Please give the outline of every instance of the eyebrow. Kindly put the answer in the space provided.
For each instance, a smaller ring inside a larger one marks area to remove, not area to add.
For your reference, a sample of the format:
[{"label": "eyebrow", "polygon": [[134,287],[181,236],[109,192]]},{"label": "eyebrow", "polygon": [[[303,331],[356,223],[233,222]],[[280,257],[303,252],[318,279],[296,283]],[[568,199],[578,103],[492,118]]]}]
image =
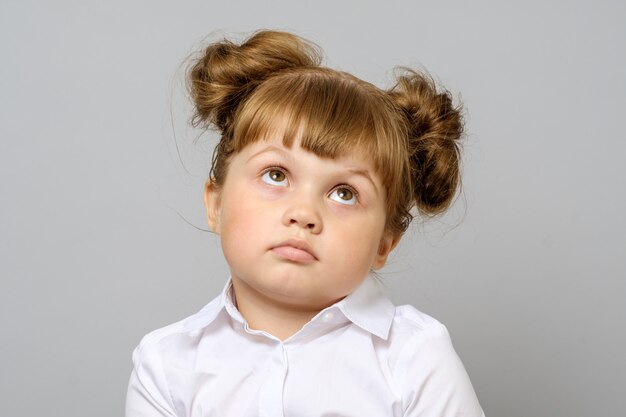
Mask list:
[{"label": "eyebrow", "polygon": [[[271,152],[275,152],[280,154],[287,159],[292,163],[296,163],[295,159],[287,152],[280,148],[272,145],[271,145],[255,153],[248,158],[246,162],[248,162],[254,158],[264,153]],[[363,177],[370,182],[377,196],[379,195],[378,189],[375,183],[367,170],[358,168],[348,168],[347,171],[351,174]]]},{"label": "eyebrow", "polygon": [[248,162],[261,154],[268,152],[275,152],[279,153],[287,159],[291,160],[289,161],[294,161],[293,157],[287,152],[280,148],[272,145],[269,146],[255,153],[248,158],[246,162]]},{"label": "eyebrow", "polygon": [[369,174],[368,171],[362,169],[354,168],[347,169],[351,174],[356,175],[363,177],[370,182],[377,196],[378,196],[378,188]]}]

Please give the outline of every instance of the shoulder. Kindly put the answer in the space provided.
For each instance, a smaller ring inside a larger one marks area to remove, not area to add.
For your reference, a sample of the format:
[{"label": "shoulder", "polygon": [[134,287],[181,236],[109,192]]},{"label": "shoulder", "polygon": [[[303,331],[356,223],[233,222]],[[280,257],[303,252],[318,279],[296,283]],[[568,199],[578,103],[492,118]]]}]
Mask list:
[{"label": "shoulder", "polygon": [[143,336],[133,353],[133,361],[136,368],[140,368],[146,365],[157,365],[163,355],[169,352],[179,350],[179,345],[183,345],[189,340],[200,334],[204,328],[213,322],[220,311],[221,306],[219,297],[216,297],[199,311],[183,319],[176,322],[152,331]]},{"label": "shoulder", "polygon": [[435,318],[421,311],[410,305],[397,306],[389,337],[390,365],[401,374],[409,367],[417,367],[421,369],[425,367],[446,366],[451,363],[455,364],[459,359],[453,347],[450,335],[446,326]]},{"label": "shoulder", "polygon": [[404,346],[408,343],[419,343],[438,338],[450,338],[449,334],[445,325],[435,318],[417,309],[411,305],[401,305],[395,307],[395,315],[393,319],[390,331],[390,343],[394,345]]},{"label": "shoulder", "polygon": [[133,352],[133,369],[128,387],[126,409],[127,416],[143,415],[153,415],[174,416],[174,403],[170,386],[171,366],[177,367],[189,361],[196,349],[193,340],[197,340],[203,332],[215,319],[221,308],[219,296],[208,304],[198,312],[182,320],[150,332],[143,337]]},{"label": "shoulder", "polygon": [[389,338],[389,365],[396,384],[401,393],[405,410],[440,410],[440,415],[454,415],[483,416],[482,412],[471,383],[463,364],[454,348],[447,327],[435,318],[409,305],[397,306]]},{"label": "shoulder", "polygon": [[415,308],[414,306],[406,304],[404,305],[396,306],[394,321],[394,325],[415,331],[420,331],[427,330],[433,327],[443,326],[443,324],[435,318]]}]

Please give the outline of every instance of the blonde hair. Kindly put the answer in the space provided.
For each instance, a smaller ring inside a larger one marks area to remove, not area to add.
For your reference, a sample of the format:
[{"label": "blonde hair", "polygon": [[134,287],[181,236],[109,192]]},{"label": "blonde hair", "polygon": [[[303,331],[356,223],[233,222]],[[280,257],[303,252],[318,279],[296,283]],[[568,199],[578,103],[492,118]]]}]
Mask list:
[{"label": "blonde hair", "polygon": [[372,163],[386,190],[386,231],[400,235],[406,230],[413,217],[410,211],[415,205],[421,214],[432,215],[443,212],[450,204],[458,188],[460,155],[458,140],[464,130],[459,106],[454,108],[449,91],[438,92],[434,81],[429,75],[401,67],[394,86],[388,90],[383,90],[348,73],[321,66],[321,52],[316,45],[290,33],[273,31],[258,31],[240,45],[228,40],[210,44],[190,64],[187,75],[188,89],[196,109],[191,120],[192,126],[218,129],[222,136],[213,154],[210,181],[219,188],[223,185],[230,158],[249,144],[262,139],[277,128],[277,123],[286,121],[283,139],[284,146],[291,147],[296,136],[301,133],[299,146],[324,158],[335,158],[350,152],[359,152]]}]

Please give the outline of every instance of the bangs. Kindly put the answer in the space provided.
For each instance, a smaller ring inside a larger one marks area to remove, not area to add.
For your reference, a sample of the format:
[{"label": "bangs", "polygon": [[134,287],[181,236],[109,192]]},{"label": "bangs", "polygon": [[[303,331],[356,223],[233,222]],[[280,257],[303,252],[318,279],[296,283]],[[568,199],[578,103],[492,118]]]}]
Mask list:
[{"label": "bangs", "polygon": [[239,109],[233,131],[233,148],[237,153],[250,143],[271,138],[282,133],[283,145],[290,149],[297,138],[300,146],[322,158],[336,158],[356,154],[371,162],[383,182],[390,178],[398,178],[402,173],[397,171],[406,164],[401,160],[406,154],[406,132],[399,132],[397,126],[402,126],[397,119],[397,111],[385,95],[374,86],[345,73],[317,68],[286,72],[263,81]]}]

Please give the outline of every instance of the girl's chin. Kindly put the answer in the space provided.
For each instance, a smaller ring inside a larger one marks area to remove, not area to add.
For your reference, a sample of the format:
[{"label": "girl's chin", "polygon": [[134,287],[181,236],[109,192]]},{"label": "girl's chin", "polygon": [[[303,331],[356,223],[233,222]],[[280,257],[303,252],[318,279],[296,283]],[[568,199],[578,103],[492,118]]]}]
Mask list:
[{"label": "girl's chin", "polygon": [[328,300],[324,297],[311,297],[314,293],[314,289],[302,282],[298,283],[294,282],[293,276],[282,279],[277,277],[269,282],[265,282],[262,284],[257,283],[251,287],[256,292],[263,296],[265,299],[284,307],[289,307],[295,310],[305,310],[320,309],[324,308],[328,305],[332,304],[332,300]]}]

